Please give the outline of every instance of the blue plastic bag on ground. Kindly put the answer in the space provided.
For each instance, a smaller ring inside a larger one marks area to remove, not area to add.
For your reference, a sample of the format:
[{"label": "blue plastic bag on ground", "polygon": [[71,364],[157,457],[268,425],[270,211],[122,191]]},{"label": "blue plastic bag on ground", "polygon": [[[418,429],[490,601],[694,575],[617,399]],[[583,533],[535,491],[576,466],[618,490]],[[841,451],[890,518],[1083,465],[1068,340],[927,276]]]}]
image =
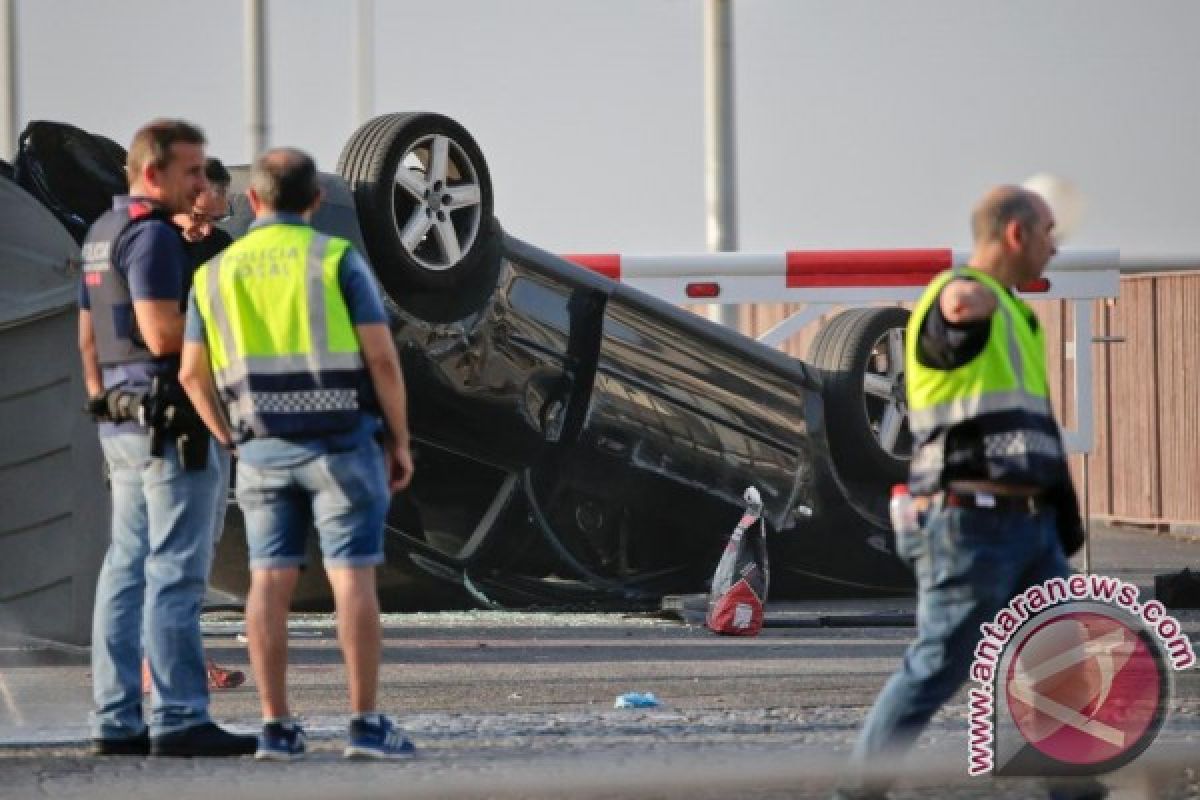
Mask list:
[{"label": "blue plastic bag on ground", "polygon": [[653,692],[628,692],[617,697],[614,703],[614,708],[618,709],[631,708],[656,708],[662,705]]}]

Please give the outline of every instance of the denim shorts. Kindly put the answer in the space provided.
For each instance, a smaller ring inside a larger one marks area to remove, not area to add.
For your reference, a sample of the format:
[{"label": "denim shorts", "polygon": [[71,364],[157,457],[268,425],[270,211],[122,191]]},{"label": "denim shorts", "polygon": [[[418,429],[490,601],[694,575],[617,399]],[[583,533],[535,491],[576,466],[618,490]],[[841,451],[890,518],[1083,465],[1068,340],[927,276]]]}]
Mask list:
[{"label": "denim shorts", "polygon": [[261,467],[239,461],[237,468],[236,497],[244,516],[251,569],[299,567],[305,563],[306,541],[311,528],[316,528],[325,565],[331,567],[373,566],[383,562],[383,527],[390,501],[383,453],[379,445],[372,441],[351,451],[319,455],[301,464],[284,467]]}]

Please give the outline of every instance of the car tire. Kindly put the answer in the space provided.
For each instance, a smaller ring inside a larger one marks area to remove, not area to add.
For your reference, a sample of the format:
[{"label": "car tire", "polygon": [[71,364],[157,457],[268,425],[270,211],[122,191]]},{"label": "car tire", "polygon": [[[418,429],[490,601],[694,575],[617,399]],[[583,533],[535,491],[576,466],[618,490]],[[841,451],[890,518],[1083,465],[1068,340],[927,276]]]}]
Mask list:
[{"label": "car tire", "polygon": [[368,256],[382,284],[395,299],[412,290],[442,290],[459,286],[479,270],[482,262],[497,251],[487,246],[497,227],[492,223],[493,197],[489,172],[479,147],[463,127],[448,117],[431,113],[398,113],[380,116],[365,123],[350,138],[339,157],[338,171],[351,188]]},{"label": "car tire", "polygon": [[810,346],[808,361],[821,372],[826,413],[826,426],[835,464],[844,478],[873,483],[890,483],[906,480],[913,442],[908,426],[907,399],[905,395],[903,343],[909,312],[901,307],[849,309],[835,316],[820,330]]}]

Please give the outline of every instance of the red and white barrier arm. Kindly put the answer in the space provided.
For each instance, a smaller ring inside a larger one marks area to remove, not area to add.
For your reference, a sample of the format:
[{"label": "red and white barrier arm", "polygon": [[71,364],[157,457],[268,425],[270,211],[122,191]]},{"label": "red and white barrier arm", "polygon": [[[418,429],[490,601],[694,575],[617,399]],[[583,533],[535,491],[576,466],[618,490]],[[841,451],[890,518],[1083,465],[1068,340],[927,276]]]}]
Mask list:
[{"label": "red and white barrier arm", "polygon": [[[930,249],[788,251],[774,254],[722,253],[670,255],[572,254],[563,257],[613,279],[674,303],[738,303],[785,302],[806,306],[759,336],[760,342],[779,345],[802,327],[836,306],[857,306],[915,301],[933,276],[953,266],[966,265],[970,253],[942,248]],[[1121,268],[1120,254],[1115,251],[1065,251],[1055,256],[1042,280],[1019,289],[1034,298],[1071,300],[1074,308],[1072,333],[1065,345],[1067,357],[1074,360],[1075,429],[1063,431],[1070,452],[1088,452],[1094,442],[1091,394],[1091,346],[1076,347],[1077,342],[1091,343],[1093,299],[1118,297]]]},{"label": "red and white barrier arm", "polygon": [[[966,264],[970,253],[943,248],[929,249],[787,251],[773,254],[717,253],[667,255],[565,254],[564,258],[626,284],[675,303],[728,303],[791,302],[830,305],[861,305],[879,302],[914,301],[933,276],[948,268]],[[1021,289],[1047,299],[1090,299],[1118,296],[1120,261],[1117,251],[1067,251],[1054,258],[1044,279]]]}]

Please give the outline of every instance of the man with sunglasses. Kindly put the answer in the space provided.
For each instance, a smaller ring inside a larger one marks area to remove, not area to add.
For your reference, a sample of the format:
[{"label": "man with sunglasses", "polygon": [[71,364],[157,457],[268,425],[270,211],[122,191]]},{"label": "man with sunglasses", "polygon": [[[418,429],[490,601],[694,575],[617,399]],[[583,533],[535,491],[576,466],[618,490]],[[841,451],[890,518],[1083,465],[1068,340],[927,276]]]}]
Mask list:
[{"label": "man with sunglasses", "polygon": [[[228,193],[232,177],[220,160],[214,157],[207,157],[205,165],[206,189],[197,196],[190,212],[176,214],[173,220],[182,232],[185,249],[193,272],[201,265],[215,257],[233,242],[233,238],[227,232],[214,225],[230,217]],[[191,275],[186,275],[182,304],[186,312],[186,299],[191,286]]]},{"label": "man with sunglasses", "polygon": [[[231,175],[220,160],[214,157],[206,157],[204,171],[207,184],[191,204],[191,210],[174,214],[171,221],[180,229],[189,268],[183,275],[183,289],[180,302],[181,312],[186,312],[186,304],[195,270],[229,246],[233,240],[229,234],[213,224],[229,217],[228,191],[231,181]],[[209,689],[232,689],[242,685],[247,677],[242,670],[222,668],[210,657],[206,656],[205,661]],[[216,498],[213,543],[214,549],[223,534],[228,498],[228,491],[219,491]],[[227,490],[230,482],[231,460],[229,452],[222,448],[216,448],[216,459],[220,477],[218,485]],[[144,694],[151,691],[152,680],[147,659],[143,660],[142,683]]]}]

